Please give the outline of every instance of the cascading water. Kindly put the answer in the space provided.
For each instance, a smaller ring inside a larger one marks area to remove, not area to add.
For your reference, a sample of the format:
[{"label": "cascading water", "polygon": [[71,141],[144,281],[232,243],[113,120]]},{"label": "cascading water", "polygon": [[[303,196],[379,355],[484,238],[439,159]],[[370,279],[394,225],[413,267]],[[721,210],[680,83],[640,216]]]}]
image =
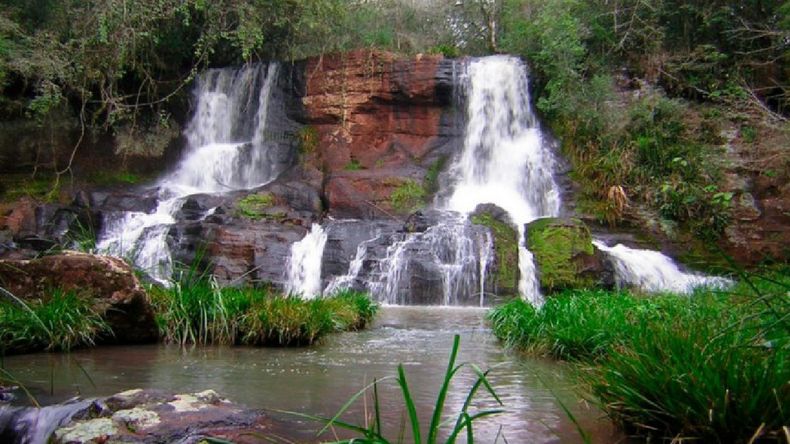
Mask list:
[{"label": "cascading water", "polygon": [[[530,107],[526,69],[518,58],[503,56],[493,56],[465,62],[457,83],[466,106],[466,125],[463,149],[450,168],[451,183],[449,188],[439,191],[436,205],[438,216],[433,225],[423,232],[396,237],[368,279],[366,286],[380,301],[394,304],[427,303],[447,305],[485,303],[487,272],[493,256],[493,240],[488,232],[472,224],[467,217],[480,204],[492,203],[504,209],[519,232],[520,293],[537,304],[540,298],[532,255],[523,245],[523,224],[540,217],[557,215],[560,206],[559,189],[552,176],[555,160]],[[438,300],[426,301],[414,296],[414,285],[426,287],[442,297]],[[353,283],[360,273],[359,265],[339,281]],[[363,263],[366,251],[358,251],[356,264]]]},{"label": "cascading water", "polygon": [[240,69],[216,69],[207,71],[198,79],[194,93],[196,101],[196,111],[185,132],[188,143],[186,153],[176,169],[157,183],[157,208],[152,212],[124,212],[107,221],[96,248],[101,252],[130,258],[137,266],[164,284],[172,276],[172,262],[167,240],[169,229],[186,196],[199,193],[218,193],[261,186],[277,177],[281,170],[270,160],[267,128],[267,122],[271,106],[272,94],[278,74],[278,65],[273,63],[268,65],[248,65]]},{"label": "cascading water", "polygon": [[732,285],[732,281],[725,278],[700,275],[681,271],[676,263],[670,258],[657,251],[630,248],[620,244],[610,247],[598,240],[593,240],[594,245],[611,258],[615,268],[616,282],[618,287],[631,286],[636,287],[648,292],[668,291],[678,293],[690,293],[697,287],[725,288]]},{"label": "cascading water", "polygon": [[291,245],[291,255],[288,262],[286,292],[290,294],[300,295],[304,298],[313,298],[321,294],[322,285],[321,276],[322,255],[327,241],[327,235],[319,224],[313,224],[309,233],[301,240]]},{"label": "cascading water", "polygon": [[553,176],[555,159],[531,109],[526,68],[518,58],[505,56],[495,56],[474,60],[467,66],[464,85],[466,90],[467,122],[463,152],[450,171],[457,178],[451,195],[445,204],[446,208],[468,214],[480,204],[493,203],[506,211],[519,230],[519,292],[534,304],[541,301],[533,258],[525,246],[523,229],[525,224],[539,217],[556,216],[560,208],[560,193]]},{"label": "cascading water", "polygon": [[[504,56],[493,56],[465,61],[456,83],[466,110],[466,121],[463,148],[449,170],[449,186],[438,191],[431,226],[422,232],[378,237],[360,245],[347,275],[333,279],[328,289],[334,291],[345,286],[359,286],[360,282],[382,302],[393,304],[485,304],[487,272],[494,251],[490,234],[476,232],[467,217],[481,204],[493,204],[503,209],[519,233],[519,293],[535,305],[542,303],[537,272],[532,253],[526,249],[524,226],[536,218],[558,216],[560,209],[560,192],[553,175],[556,162],[548,139],[542,132],[530,105],[526,67],[518,58]],[[596,240],[595,245],[613,261],[619,284],[639,287],[645,290],[687,292],[699,285],[726,286],[726,279],[683,273],[671,259],[657,252],[629,249],[621,245],[611,248]],[[387,246],[383,254],[375,250],[383,244]]]}]

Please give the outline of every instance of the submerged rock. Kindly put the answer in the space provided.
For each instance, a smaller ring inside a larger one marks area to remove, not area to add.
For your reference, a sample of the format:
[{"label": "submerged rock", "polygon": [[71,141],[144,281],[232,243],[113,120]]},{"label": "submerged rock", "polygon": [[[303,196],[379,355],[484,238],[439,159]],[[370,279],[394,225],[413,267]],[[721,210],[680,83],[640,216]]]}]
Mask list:
[{"label": "submerged rock", "polygon": [[598,287],[613,287],[613,273],[611,264],[594,248],[589,228],[580,219],[542,218],[526,224],[526,238],[527,246],[534,256],[541,288],[546,293],[558,292],[563,290]]}]

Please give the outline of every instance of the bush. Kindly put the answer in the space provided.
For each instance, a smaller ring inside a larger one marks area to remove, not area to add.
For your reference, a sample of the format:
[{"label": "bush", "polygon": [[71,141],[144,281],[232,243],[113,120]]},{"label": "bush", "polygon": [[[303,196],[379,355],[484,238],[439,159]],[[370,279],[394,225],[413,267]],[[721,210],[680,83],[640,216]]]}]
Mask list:
[{"label": "bush", "polygon": [[412,180],[405,180],[393,191],[390,197],[390,202],[393,209],[402,212],[413,212],[425,205],[426,190],[423,186]]}]

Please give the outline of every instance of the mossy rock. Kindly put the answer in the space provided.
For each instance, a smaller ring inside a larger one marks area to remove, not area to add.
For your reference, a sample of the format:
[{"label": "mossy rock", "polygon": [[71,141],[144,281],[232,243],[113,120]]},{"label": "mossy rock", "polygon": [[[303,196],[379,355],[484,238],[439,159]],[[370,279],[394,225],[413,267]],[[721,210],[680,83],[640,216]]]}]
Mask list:
[{"label": "mossy rock", "polygon": [[519,274],[518,259],[518,233],[514,227],[504,219],[506,215],[504,211],[492,205],[477,208],[471,218],[472,223],[488,227],[493,235],[496,260],[495,288],[498,295],[503,296],[517,295],[518,291]]},{"label": "mossy rock", "polygon": [[544,292],[552,293],[570,289],[592,288],[601,285],[599,277],[603,272],[604,265],[600,259],[595,253],[589,228],[580,219],[541,218],[526,225],[527,248],[533,253],[537,268],[541,287]]}]

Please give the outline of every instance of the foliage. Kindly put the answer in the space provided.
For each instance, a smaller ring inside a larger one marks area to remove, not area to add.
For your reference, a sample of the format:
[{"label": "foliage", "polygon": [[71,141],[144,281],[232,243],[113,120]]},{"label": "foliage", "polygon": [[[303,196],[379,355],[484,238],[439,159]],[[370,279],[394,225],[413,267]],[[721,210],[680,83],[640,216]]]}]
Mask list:
[{"label": "foliage", "polygon": [[192,268],[180,281],[172,283],[170,288],[153,287],[150,291],[158,324],[165,342],[182,345],[193,344],[224,344],[228,345],[240,343],[255,345],[310,345],[328,333],[364,329],[376,315],[377,307],[367,294],[347,291],[330,297],[308,300],[293,296],[278,295],[265,288],[244,288],[222,287],[212,278],[198,273]]},{"label": "foliage", "polygon": [[[254,304],[242,319],[243,328],[245,333],[241,339],[243,343],[257,345],[309,345],[313,343],[326,333],[334,331],[333,315],[328,306],[320,299],[304,300],[296,296],[276,296],[263,299]],[[334,308],[345,308],[342,305]]]},{"label": "foliage", "polygon": [[790,285],[785,269],[759,276],[744,274],[740,283],[727,294],[701,289],[691,296],[662,295],[646,298],[625,292],[581,291],[568,292],[548,299],[544,306],[536,308],[522,301],[514,301],[493,310],[490,315],[494,331],[507,345],[576,362],[577,376],[606,413],[629,430],[641,435],[711,441],[744,442],[753,437],[775,438],[789,418],[785,407],[790,401],[790,365],[790,334],[788,289]]},{"label": "foliage", "polygon": [[357,159],[352,159],[349,163],[345,165],[344,170],[349,171],[358,171],[364,168],[362,166]]},{"label": "foliage", "polygon": [[786,10],[777,3],[720,1],[697,3],[663,0],[656,2],[629,0],[610,2],[583,2],[576,0],[504,0],[499,49],[522,55],[531,62],[537,106],[563,142],[563,149],[574,165],[574,179],[581,183],[581,207],[613,225],[627,218],[639,218],[646,210],[707,240],[719,237],[729,223],[731,208],[725,198],[719,126],[724,119],[701,117],[695,108],[671,96],[724,105],[730,109],[727,115],[735,123],[745,115],[759,115],[770,121],[783,121],[776,113],[787,113],[787,73],[778,68],[786,58],[786,30],[780,27]]},{"label": "foliage", "polygon": [[390,196],[390,203],[393,209],[403,213],[415,211],[425,205],[426,192],[425,188],[414,180],[408,179],[401,182],[392,192]]},{"label": "foliage", "polygon": [[489,213],[475,214],[471,220],[474,224],[486,226],[490,229],[494,239],[494,245],[498,272],[496,277],[497,291],[498,294],[516,294],[518,290],[518,282],[519,278],[518,271],[518,234],[515,229],[508,224],[496,219]]},{"label": "foliage", "polygon": [[188,279],[183,279],[179,282],[174,282],[170,288],[153,287],[150,291],[152,302],[161,334],[165,342],[182,345],[193,344],[231,344],[235,343],[239,333],[240,316],[248,310],[253,301],[266,297],[265,292],[244,291],[232,288],[224,289],[219,287],[214,279],[201,276],[194,276]]},{"label": "foliage", "polygon": [[441,156],[430,165],[427,171],[426,176],[424,180],[424,187],[427,193],[433,193],[438,191],[439,187],[438,178],[440,173],[444,168],[448,160],[447,156]]},{"label": "foliage", "polygon": [[5,302],[0,308],[0,342],[5,353],[24,352],[40,350],[60,350],[67,351],[76,347],[94,345],[97,338],[113,334],[108,325],[93,309],[90,298],[73,291],[54,289],[48,294],[46,299],[32,301],[25,303],[20,301],[12,303]]},{"label": "foliage", "polygon": [[240,216],[249,218],[255,220],[261,219],[264,215],[264,210],[274,205],[275,200],[274,197],[271,193],[257,193],[248,195],[236,202],[237,209]]},{"label": "foliage", "polygon": [[[426,431],[428,435],[424,441],[416,406],[410,390],[403,364],[398,364],[398,375],[396,381],[401,391],[411,427],[412,441],[417,444],[434,444],[438,442],[440,431],[448,424],[454,425],[448,432],[446,443],[454,443],[461,437],[469,443],[474,443],[473,423],[478,419],[504,412],[500,409],[490,409],[470,413],[471,403],[482,386],[501,407],[502,402],[487,379],[488,371],[482,371],[475,364],[464,363],[455,365],[460,345],[460,335],[455,335],[446,371],[434,405],[431,421]],[[358,433],[359,437],[340,442],[347,443],[376,443],[383,444],[392,442],[382,434],[382,426],[380,418],[381,407],[378,396],[378,385],[382,380],[375,380],[350,398],[334,417],[326,418],[291,412],[291,414],[305,418],[325,422],[325,426],[317,435],[322,434],[331,427],[335,426]],[[463,406],[453,422],[451,417],[442,421],[445,402],[449,394],[452,380],[465,365],[471,367],[477,377],[473,385],[468,389]],[[357,425],[340,420],[341,415],[360,397],[365,395],[372,387],[373,391],[373,420],[371,424]],[[402,438],[394,442],[402,442]]]}]

